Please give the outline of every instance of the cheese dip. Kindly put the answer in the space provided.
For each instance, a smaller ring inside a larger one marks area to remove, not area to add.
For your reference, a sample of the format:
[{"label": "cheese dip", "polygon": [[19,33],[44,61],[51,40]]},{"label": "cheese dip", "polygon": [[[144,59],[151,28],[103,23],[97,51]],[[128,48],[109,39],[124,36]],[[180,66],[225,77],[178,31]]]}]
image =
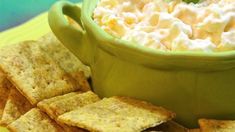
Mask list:
[{"label": "cheese dip", "polygon": [[100,0],[95,9],[93,15],[94,21],[103,29],[110,34],[124,40],[134,42],[132,43],[155,49],[158,49],[166,51],[202,51],[207,52],[231,50],[235,50],[235,0],[205,0],[199,3],[195,4],[192,3],[188,4],[180,0],[165,1],[163,0]]}]

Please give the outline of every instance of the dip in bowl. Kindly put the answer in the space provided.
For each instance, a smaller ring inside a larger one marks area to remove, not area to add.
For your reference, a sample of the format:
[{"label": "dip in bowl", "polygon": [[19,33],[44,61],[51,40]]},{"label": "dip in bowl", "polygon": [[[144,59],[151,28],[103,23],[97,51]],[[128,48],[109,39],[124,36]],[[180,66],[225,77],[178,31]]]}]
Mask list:
[{"label": "dip in bowl", "polygon": [[[235,119],[235,100],[234,96],[235,88],[235,51],[230,48],[212,48],[210,44],[208,50],[203,50],[206,48],[197,48],[197,50],[188,50],[191,48],[182,48],[185,50],[170,50],[169,46],[167,50],[159,48],[152,48],[147,46],[139,41],[132,41],[108,32],[94,20],[94,12],[100,0],[84,0],[82,8],[78,7],[74,4],[64,1],[57,2],[51,9],[49,13],[49,23],[52,30],[58,38],[69,49],[83,62],[91,67],[92,77],[92,83],[94,91],[101,97],[107,97],[117,95],[121,95],[134,97],[148,101],[154,104],[161,105],[176,112],[177,116],[176,120],[180,123],[188,127],[195,127],[197,123],[197,119],[201,117],[207,118],[228,119]],[[64,16],[64,14],[75,20],[80,26],[80,28],[71,25]],[[207,40],[213,43],[215,41]]]}]

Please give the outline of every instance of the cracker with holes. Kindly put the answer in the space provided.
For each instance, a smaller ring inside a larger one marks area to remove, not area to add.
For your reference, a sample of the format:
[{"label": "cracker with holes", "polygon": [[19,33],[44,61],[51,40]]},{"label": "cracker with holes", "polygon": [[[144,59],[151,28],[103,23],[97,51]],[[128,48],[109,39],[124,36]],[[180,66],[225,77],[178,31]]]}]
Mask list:
[{"label": "cracker with holes", "polygon": [[[98,96],[92,92],[90,91],[82,93],[83,92],[72,92],[61,96],[57,96],[49,99],[46,99],[38,103],[37,106],[43,111],[49,115],[52,119],[57,120],[57,118],[58,116],[71,111],[79,107],[82,107],[89,104],[96,102],[100,100]],[[62,123],[57,123],[59,124],[67,131],[76,131],[76,128],[67,126]]]},{"label": "cracker with holes", "polygon": [[42,112],[37,108],[34,108],[32,109],[22,116],[15,121],[11,123],[11,124],[6,127],[13,132],[49,132],[47,131],[54,132],[61,132],[64,130],[44,113]]},{"label": "cracker with holes", "polygon": [[59,116],[59,121],[65,123],[69,125],[80,127],[85,129],[89,131],[100,131],[104,132],[117,131],[125,131],[132,132],[141,131],[146,129],[150,127],[153,127],[169,120],[173,118],[175,114],[163,108],[155,106],[146,102],[127,97],[119,97],[115,96],[117,97],[105,98],[102,100],[92,104],[90,104]]},{"label": "cracker with holes", "polygon": [[48,99],[42,100],[44,101],[39,102],[37,106],[42,110],[45,112],[54,119],[56,119],[58,116],[70,111],[74,110],[75,109],[78,107],[82,107],[89,104],[96,102],[100,100],[98,96],[94,93],[91,91],[87,91],[89,92],[72,92],[64,95],[58,96]]},{"label": "cracker with holes", "polygon": [[28,100],[22,95],[12,86],[12,89],[11,87],[10,91],[5,107],[2,115],[1,124],[5,126],[6,126],[17,119],[22,115],[24,114],[32,108],[32,106]]},{"label": "cracker with holes", "polygon": [[222,120],[206,119],[199,119],[199,124],[201,132],[234,132],[235,130],[235,121],[233,120]]},{"label": "cracker with holes", "polygon": [[64,46],[56,37],[53,33],[48,33],[39,39],[37,42],[40,46],[43,52],[47,53],[52,59],[56,61],[56,62],[64,71],[72,76],[75,80],[77,84],[81,85],[82,89],[80,90],[85,91],[91,90],[90,89],[89,85],[87,82],[84,77],[89,78],[91,74],[90,68],[82,63],[78,58],[74,55],[66,48]]},{"label": "cracker with holes", "polygon": [[10,89],[9,91],[9,85],[10,83],[7,79],[4,73],[0,70],[0,119],[1,121],[3,111],[7,100]]},{"label": "cracker with holes", "polygon": [[38,42],[42,48],[42,50],[48,53],[53,59],[57,61],[57,62],[61,67],[63,69],[68,73],[76,73],[82,70],[87,78],[90,77],[90,68],[87,66],[86,66],[74,55],[66,48],[64,46],[55,36],[53,33],[49,33],[39,39]]},{"label": "cracker with holes", "polygon": [[[42,100],[78,90],[82,90],[84,91],[89,90],[89,86],[82,72],[76,73],[67,73],[50,55],[43,51],[38,42],[32,41],[27,41],[18,44],[7,46],[1,49],[0,56],[0,68],[7,74],[8,78],[25,97],[33,104],[35,104]],[[79,77],[79,82],[74,78],[72,74],[75,74],[78,79]]]}]

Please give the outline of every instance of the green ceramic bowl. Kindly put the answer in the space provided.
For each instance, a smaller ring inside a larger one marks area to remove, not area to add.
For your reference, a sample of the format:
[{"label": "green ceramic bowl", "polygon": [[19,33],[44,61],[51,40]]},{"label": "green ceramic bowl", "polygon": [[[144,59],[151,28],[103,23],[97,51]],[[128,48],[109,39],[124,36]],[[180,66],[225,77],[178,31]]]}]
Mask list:
[{"label": "green ceramic bowl", "polygon": [[[99,0],[84,0],[82,8],[78,7],[74,4],[64,1],[59,1],[54,5],[49,12],[49,23],[51,28],[59,40],[79,58],[83,62],[91,67],[92,75],[92,84],[95,92],[102,97],[107,97],[117,95],[122,95],[134,97],[145,100],[164,107],[176,112],[177,116],[176,120],[180,123],[189,127],[195,127],[197,124],[197,119],[202,117],[206,118],[227,119],[235,119],[235,99],[234,95],[235,91],[235,51],[222,52],[218,53],[206,53],[191,51],[184,52],[166,51],[162,51],[150,49],[127,42],[111,36],[100,28],[92,19],[93,10]],[[64,15],[66,15],[74,19],[81,27],[80,29],[70,25]]]}]

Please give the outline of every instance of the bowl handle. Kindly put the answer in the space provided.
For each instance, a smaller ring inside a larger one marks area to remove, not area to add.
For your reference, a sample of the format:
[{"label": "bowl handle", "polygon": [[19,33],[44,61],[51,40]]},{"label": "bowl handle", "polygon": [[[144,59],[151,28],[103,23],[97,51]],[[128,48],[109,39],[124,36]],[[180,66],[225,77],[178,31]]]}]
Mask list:
[{"label": "bowl handle", "polygon": [[[89,47],[89,40],[87,39],[86,32],[84,29],[81,19],[81,7],[67,1],[58,1],[53,5],[49,11],[48,18],[49,24],[53,32],[60,41],[85,64],[90,65],[91,52]],[[72,24],[66,19],[64,15],[66,15],[74,20],[75,22],[76,23]]]}]

